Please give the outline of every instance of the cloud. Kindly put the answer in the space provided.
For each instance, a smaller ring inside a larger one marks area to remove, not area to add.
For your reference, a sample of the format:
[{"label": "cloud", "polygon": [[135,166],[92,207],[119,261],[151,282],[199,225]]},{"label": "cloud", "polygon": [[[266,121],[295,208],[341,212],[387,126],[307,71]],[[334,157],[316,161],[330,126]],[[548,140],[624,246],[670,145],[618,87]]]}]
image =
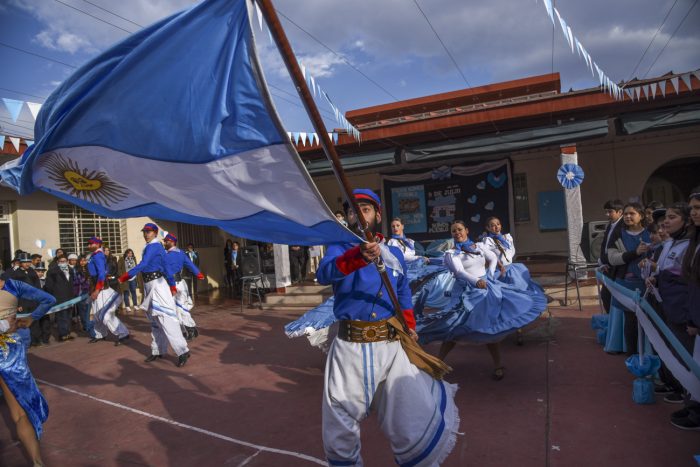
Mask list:
[{"label": "cloud", "polygon": [[68,52],[74,54],[79,51],[93,52],[97,51],[86,38],[67,32],[44,30],[39,33],[35,38],[35,42],[48,49]]},{"label": "cloud", "polygon": [[313,55],[303,55],[299,57],[299,61],[304,65],[314,78],[327,78],[332,76],[337,65],[344,64],[344,61],[336,55],[330,52]]}]

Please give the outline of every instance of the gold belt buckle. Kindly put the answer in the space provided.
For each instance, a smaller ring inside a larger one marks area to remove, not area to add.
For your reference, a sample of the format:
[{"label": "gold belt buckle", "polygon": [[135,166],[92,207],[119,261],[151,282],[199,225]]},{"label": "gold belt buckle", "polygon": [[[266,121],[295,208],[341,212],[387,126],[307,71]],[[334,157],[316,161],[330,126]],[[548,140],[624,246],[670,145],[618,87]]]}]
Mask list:
[{"label": "gold belt buckle", "polygon": [[362,329],[361,334],[364,341],[370,342],[374,342],[379,340],[380,329],[379,326],[369,326]]}]

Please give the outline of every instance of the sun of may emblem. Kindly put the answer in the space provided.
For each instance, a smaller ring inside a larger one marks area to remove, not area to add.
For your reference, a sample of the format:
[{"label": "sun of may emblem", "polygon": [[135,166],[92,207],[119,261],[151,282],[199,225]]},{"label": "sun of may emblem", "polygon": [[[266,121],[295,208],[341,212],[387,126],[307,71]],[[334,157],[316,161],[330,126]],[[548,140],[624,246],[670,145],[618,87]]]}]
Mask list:
[{"label": "sun of may emblem", "polygon": [[109,178],[105,172],[99,171],[90,171],[86,169],[81,169],[76,162],[56,152],[46,154],[44,163],[49,179],[55,182],[58,189],[72,196],[100,205],[109,206],[122,200],[128,195],[128,191]]}]

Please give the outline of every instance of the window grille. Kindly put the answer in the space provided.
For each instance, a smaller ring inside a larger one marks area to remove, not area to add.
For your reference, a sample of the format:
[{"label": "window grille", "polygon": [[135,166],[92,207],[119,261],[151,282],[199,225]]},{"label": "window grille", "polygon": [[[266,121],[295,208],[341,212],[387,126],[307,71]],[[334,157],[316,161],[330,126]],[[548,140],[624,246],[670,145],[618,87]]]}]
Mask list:
[{"label": "window grille", "polygon": [[183,249],[190,243],[192,243],[196,249],[197,248],[215,247],[214,240],[214,227],[190,224],[186,223],[177,223],[177,230],[176,234],[178,238],[178,246]]},{"label": "window grille", "polygon": [[59,204],[58,208],[59,220],[59,232],[60,246],[68,254],[86,252],[88,239],[93,236],[100,237],[103,241],[103,245],[109,247],[114,255],[121,255],[126,248],[126,221],[122,219],[112,219],[101,216],[74,205],[66,204]]},{"label": "window grille", "polygon": [[515,222],[525,222],[530,221],[529,199],[528,195],[527,178],[526,173],[516,173],[513,177],[514,210],[515,218]]}]

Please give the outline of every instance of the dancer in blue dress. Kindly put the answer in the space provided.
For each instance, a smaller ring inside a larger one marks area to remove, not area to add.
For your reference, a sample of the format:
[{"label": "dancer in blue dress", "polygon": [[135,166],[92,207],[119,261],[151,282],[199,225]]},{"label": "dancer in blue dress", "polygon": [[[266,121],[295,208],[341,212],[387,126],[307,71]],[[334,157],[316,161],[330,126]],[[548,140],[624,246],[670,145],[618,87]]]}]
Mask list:
[{"label": "dancer in blue dress", "polygon": [[[547,299],[542,286],[532,280],[529,270],[524,264],[513,262],[516,252],[514,240],[510,233],[502,233],[502,225],[500,221],[497,217],[489,217],[485,223],[486,233],[481,237],[481,241],[485,246],[488,249],[498,257],[498,270],[501,272],[496,276],[499,281],[512,285],[518,289],[528,293],[536,295],[536,300],[540,300],[543,297]],[[518,329],[517,340],[518,346],[523,344],[522,331]]]},{"label": "dancer in blue dress", "polygon": [[501,380],[504,375],[504,368],[501,363],[499,341],[509,334],[537,319],[546,308],[546,299],[523,292],[512,285],[501,282],[494,279],[497,263],[497,257],[481,243],[475,243],[468,239],[468,229],[462,220],[451,223],[450,229],[454,242],[454,248],[445,253],[444,262],[454,279],[454,283],[449,299],[449,304],[439,312],[417,316],[417,330],[422,343],[442,341],[439,356],[443,360],[459,340],[480,344],[486,344],[494,363],[492,377],[496,380]]},{"label": "dancer in blue dress", "polygon": [[[30,456],[34,466],[43,466],[40,451],[39,442],[42,432],[42,425],[48,417],[48,404],[39,390],[29,369],[26,354],[26,350],[16,328],[28,328],[32,322],[43,317],[55,302],[55,298],[43,291],[20,281],[0,279],[0,388],[7,403],[13,420],[16,424],[18,437]],[[21,298],[40,303],[28,318],[16,318],[18,300]]]},{"label": "dancer in blue dress", "polygon": [[[645,287],[639,264],[645,257],[650,247],[651,238],[649,232],[645,227],[645,212],[643,206],[638,203],[628,203],[623,210],[623,227],[616,235],[611,237],[607,253],[609,262],[615,269],[615,282],[630,290],[644,291]],[[604,350],[609,353],[620,353],[624,352],[630,355],[637,352],[637,320],[634,311],[625,309],[614,297],[611,304],[608,322],[608,326]]]}]

